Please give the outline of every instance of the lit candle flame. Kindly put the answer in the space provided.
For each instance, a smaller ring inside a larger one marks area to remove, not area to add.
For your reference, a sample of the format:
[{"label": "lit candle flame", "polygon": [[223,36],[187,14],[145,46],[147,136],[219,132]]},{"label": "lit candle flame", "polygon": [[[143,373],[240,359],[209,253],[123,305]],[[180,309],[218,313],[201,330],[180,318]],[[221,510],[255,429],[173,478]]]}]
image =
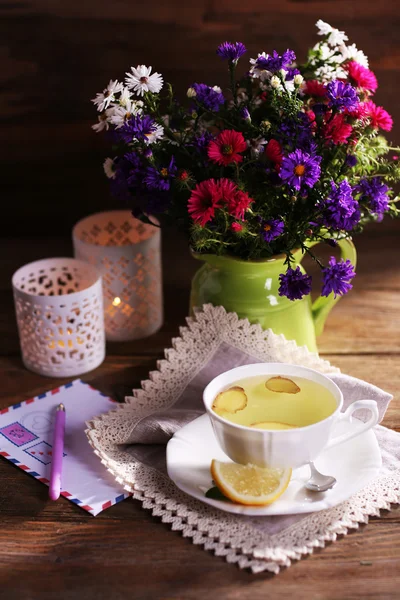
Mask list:
[{"label": "lit candle flame", "polygon": [[121,299],[119,297],[115,297],[112,303],[113,306],[119,306],[121,302]]}]

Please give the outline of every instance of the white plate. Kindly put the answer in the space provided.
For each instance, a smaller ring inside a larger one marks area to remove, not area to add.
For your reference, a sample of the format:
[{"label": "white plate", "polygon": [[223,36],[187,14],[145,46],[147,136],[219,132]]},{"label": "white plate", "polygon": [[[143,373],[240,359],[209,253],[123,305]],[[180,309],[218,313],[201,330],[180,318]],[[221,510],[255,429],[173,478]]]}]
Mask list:
[{"label": "white plate", "polygon": [[[221,449],[216,441],[208,415],[205,414],[183,427],[172,437],[167,446],[167,467],[169,478],[184,492],[209,505],[229,512],[253,516],[307,513],[323,510],[334,506],[344,501],[361,489],[378,474],[382,463],[380,449],[374,433],[370,430],[341,445],[335,447],[322,453],[314,463],[322,473],[336,477],[337,482],[334,488],[324,493],[308,492],[304,485],[310,475],[309,467],[305,466],[294,470],[290,484],[282,496],[272,505],[264,507],[246,506],[207,498],[204,493],[213,486],[210,471],[210,465],[213,458],[225,461],[231,461]],[[356,427],[360,422],[355,419],[351,425],[347,423],[344,427]],[[345,424],[339,424],[342,430]]]}]

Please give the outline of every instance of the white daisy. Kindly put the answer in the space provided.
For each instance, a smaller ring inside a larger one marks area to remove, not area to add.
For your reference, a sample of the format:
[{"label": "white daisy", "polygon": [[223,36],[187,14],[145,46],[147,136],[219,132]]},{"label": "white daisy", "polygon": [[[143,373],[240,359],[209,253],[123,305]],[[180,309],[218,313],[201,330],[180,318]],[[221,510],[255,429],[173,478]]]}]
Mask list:
[{"label": "white daisy", "polygon": [[103,164],[103,168],[106,175],[109,179],[111,179],[115,178],[115,171],[114,160],[110,158],[106,158]]},{"label": "white daisy", "polygon": [[334,28],[327,23],[320,19],[316,22],[316,26],[318,29],[318,35],[326,35],[332,32]]},{"label": "white daisy", "polygon": [[147,134],[146,137],[147,138],[145,141],[148,145],[153,143],[162,138],[164,134],[164,129],[161,125],[155,124],[154,129],[151,133]]},{"label": "white daisy", "polygon": [[246,141],[247,145],[250,149],[251,156],[256,159],[260,153],[264,151],[264,145],[267,144],[267,140],[266,140],[262,137],[256,137],[258,138],[247,140]]},{"label": "white daisy", "polygon": [[123,105],[113,107],[113,111],[111,115],[109,115],[109,122],[115,126],[117,130],[118,129],[123,126],[126,121],[132,116],[137,114],[141,114],[142,110],[143,102],[139,101],[135,101],[131,99],[127,100],[125,99]]},{"label": "white daisy", "polygon": [[110,80],[108,86],[104,89],[102,93],[97,93],[95,98],[91,100],[97,107],[98,111],[102,112],[104,110],[109,106],[111,102],[115,100],[115,94],[121,92],[124,86],[116,80]]},{"label": "white daisy", "polygon": [[110,129],[109,128],[109,124],[106,113],[104,113],[98,116],[98,123],[92,125],[92,129],[98,133],[105,129],[106,130]]},{"label": "white daisy", "polygon": [[348,46],[342,44],[339,48],[343,58],[343,61],[349,60],[353,60],[357,62],[366,68],[369,68],[369,62],[367,57],[362,50],[358,50],[355,44]]},{"label": "white daisy", "polygon": [[125,87],[123,87],[123,88],[120,95],[118,99],[118,104],[121,106],[127,106],[128,103],[132,101],[132,97],[129,88]]},{"label": "white daisy", "polygon": [[125,81],[127,86],[138,94],[143,96],[145,92],[159,93],[163,85],[163,77],[158,73],[151,74],[152,67],[147,67],[144,65],[139,65],[135,68],[131,67],[132,73],[126,73],[127,76]]}]

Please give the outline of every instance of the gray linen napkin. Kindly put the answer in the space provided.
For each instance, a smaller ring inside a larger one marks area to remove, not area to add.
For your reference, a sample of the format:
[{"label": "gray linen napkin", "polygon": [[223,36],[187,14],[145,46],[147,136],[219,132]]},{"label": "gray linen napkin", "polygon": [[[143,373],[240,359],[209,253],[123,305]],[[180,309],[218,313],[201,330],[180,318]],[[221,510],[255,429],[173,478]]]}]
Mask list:
[{"label": "gray linen napkin", "polygon": [[[159,448],[148,449],[137,446],[165,445],[176,431],[205,412],[202,401],[202,392],[206,385],[215,377],[225,371],[240,365],[257,363],[261,361],[224,342],[204,366],[198,371],[172,405],[168,409],[146,415],[133,424],[132,428],[127,430],[125,444],[134,446],[130,451],[137,459],[158,468],[162,467],[162,458],[166,451]],[[342,391],[344,399],[343,411],[353,402],[363,399],[377,400],[380,422],[382,421],[388,405],[393,396],[377,387],[366,382],[344,374],[337,373],[326,375],[335,382]],[[368,411],[359,410],[355,415],[362,420],[368,418]]]}]

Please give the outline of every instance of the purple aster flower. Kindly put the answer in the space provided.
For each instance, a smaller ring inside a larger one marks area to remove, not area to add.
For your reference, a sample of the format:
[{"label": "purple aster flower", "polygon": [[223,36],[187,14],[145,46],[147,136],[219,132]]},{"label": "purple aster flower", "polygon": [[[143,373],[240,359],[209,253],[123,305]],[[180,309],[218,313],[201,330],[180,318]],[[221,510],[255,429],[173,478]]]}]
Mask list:
[{"label": "purple aster flower", "polygon": [[153,166],[148,167],[145,178],[144,177],[144,182],[148,188],[154,190],[167,191],[170,189],[171,179],[175,176],[177,172],[177,168],[175,164],[175,160],[173,156],[172,156],[168,167],[163,167],[159,169]]},{"label": "purple aster flower", "polygon": [[156,130],[157,126],[154,120],[150,116],[137,114],[130,117],[130,118],[118,131],[121,139],[127,143],[131,143],[134,138],[141,141],[146,140],[148,136]]},{"label": "purple aster flower", "polygon": [[270,219],[261,222],[261,236],[265,242],[271,242],[282,234],[284,230],[284,222],[280,219]]},{"label": "purple aster flower", "polygon": [[382,217],[384,212],[388,211],[389,201],[388,193],[390,188],[383,183],[379,177],[374,177],[370,179],[362,179],[357,186],[354,187],[354,191],[358,194],[360,194],[360,201],[367,203],[371,211],[372,212]]},{"label": "purple aster flower", "polygon": [[218,47],[217,51],[217,55],[222,58],[230,61],[236,64],[239,59],[247,50],[243,43],[239,42],[224,42]]},{"label": "purple aster flower", "polygon": [[207,156],[207,152],[206,151],[210,142],[214,139],[214,136],[209,131],[205,131],[199,135],[196,135],[192,140],[190,144],[190,146],[192,146],[201,153],[206,152],[206,156]]},{"label": "purple aster flower", "polygon": [[288,119],[281,122],[278,131],[279,140],[294,150],[296,149],[300,149],[311,154],[315,154],[316,145],[314,139],[312,127],[312,123],[307,115],[300,111],[297,115],[297,119]]},{"label": "purple aster flower", "polygon": [[280,286],[278,292],[280,296],[286,296],[290,301],[299,300],[304,296],[308,295],[311,291],[312,277],[302,273],[299,266],[295,269],[289,268],[285,274],[280,274],[279,278],[280,282]]},{"label": "purple aster flower", "polygon": [[291,50],[286,50],[281,57],[275,49],[272,54],[265,57],[262,56],[257,59],[255,66],[258,69],[267,70],[273,73],[275,73],[281,69],[285,69],[289,67],[296,59],[295,53]]},{"label": "purple aster flower", "polygon": [[247,107],[243,107],[240,111],[240,115],[242,119],[249,123],[251,122],[251,117],[249,111]]},{"label": "purple aster flower", "polygon": [[303,185],[305,185],[312,188],[318,180],[320,176],[320,168],[321,156],[313,156],[298,149],[283,158],[281,169],[279,173],[280,177],[296,190],[300,190]]},{"label": "purple aster flower", "polygon": [[289,68],[288,67],[287,72],[285,79],[287,81],[292,81],[296,75],[300,74],[300,73],[299,69],[295,68]]},{"label": "purple aster flower", "polygon": [[130,187],[138,187],[141,185],[145,169],[143,165],[141,157],[135,152],[131,152],[124,155],[124,162],[126,174],[127,181]]},{"label": "purple aster flower", "polygon": [[322,203],[323,215],[322,220],[323,224],[329,228],[336,230],[340,230],[351,231],[357,224],[361,217],[358,202],[353,198],[352,189],[345,179],[337,185],[331,180],[331,192],[327,199]]},{"label": "purple aster flower", "polygon": [[343,259],[338,262],[336,261],[335,257],[331,257],[329,261],[329,267],[324,268],[322,269],[323,279],[323,285],[321,295],[324,296],[328,296],[333,292],[335,297],[345,295],[352,287],[350,281],[356,274],[353,266],[349,259],[345,261]]},{"label": "purple aster flower", "polygon": [[201,104],[207,109],[213,111],[218,112],[221,105],[223,105],[225,101],[224,97],[222,93],[205,84],[198,84],[196,83],[191,86],[196,92],[196,100]]},{"label": "purple aster flower", "polygon": [[357,156],[353,155],[350,154],[346,156],[345,163],[348,167],[353,168],[358,162]]},{"label": "purple aster flower", "polygon": [[327,95],[330,100],[330,106],[340,110],[346,109],[351,110],[357,107],[359,101],[356,90],[352,85],[338,80],[334,80],[327,84]]}]

